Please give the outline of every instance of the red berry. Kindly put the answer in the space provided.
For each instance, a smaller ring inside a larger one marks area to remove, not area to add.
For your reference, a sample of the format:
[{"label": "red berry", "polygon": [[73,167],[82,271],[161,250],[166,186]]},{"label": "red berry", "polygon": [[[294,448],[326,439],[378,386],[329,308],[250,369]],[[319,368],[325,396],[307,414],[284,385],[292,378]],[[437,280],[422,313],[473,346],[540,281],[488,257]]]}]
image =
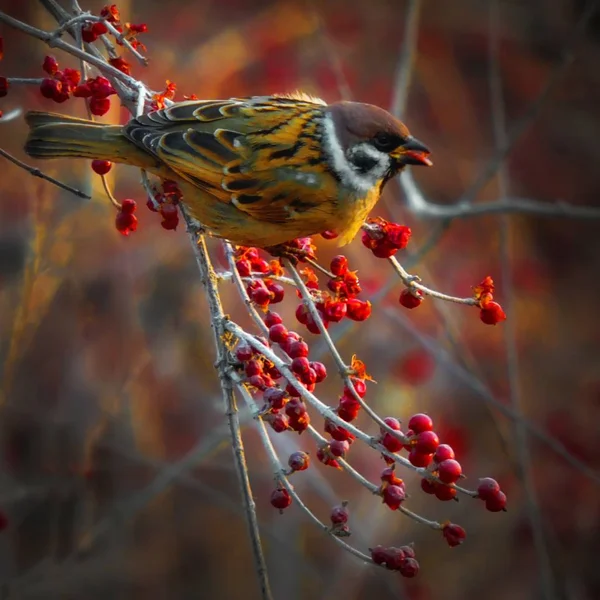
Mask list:
[{"label": "red berry", "polygon": [[392,484],[385,487],[383,491],[383,502],[392,510],[397,510],[405,499],[406,498],[406,494],[403,486],[397,485]]},{"label": "red berry", "polygon": [[310,461],[309,455],[305,452],[301,451],[298,451],[291,454],[288,460],[288,465],[292,471],[301,471],[305,470],[309,467]]},{"label": "red berry", "polygon": [[129,63],[122,57],[118,57],[114,58],[109,58],[108,62],[114,67],[120,71],[128,75],[131,73],[131,68]]},{"label": "red berry", "polygon": [[131,213],[127,213],[120,210],[116,214],[115,223],[116,229],[121,233],[126,236],[137,229],[137,220],[136,216]]},{"label": "red berry", "polygon": [[381,239],[383,240],[378,240],[374,246],[371,250],[374,256],[380,258],[388,258],[394,255],[399,249],[394,246],[386,239]]},{"label": "red berry", "polygon": [[465,530],[461,527],[455,524],[449,523],[442,529],[443,536],[446,540],[450,547],[455,547],[461,544],[465,540],[466,536]]},{"label": "red berry", "polygon": [[[388,427],[396,431],[400,431],[401,427],[400,423],[397,418],[391,417],[386,417],[382,420]],[[380,431],[383,436],[386,432],[386,430],[382,427],[380,427]]]},{"label": "red berry", "polygon": [[435,494],[435,488],[436,490],[435,482],[432,481],[422,477],[421,482],[421,487],[422,491],[426,493],[431,495]]},{"label": "red berry", "polygon": [[237,346],[236,351],[236,357],[239,361],[244,362],[249,361],[253,355],[253,351],[249,344],[242,343]]},{"label": "red berry", "polygon": [[387,559],[388,555],[388,549],[383,546],[379,545],[369,549],[372,559],[375,564],[381,565],[385,563]]},{"label": "red berry", "polygon": [[4,97],[8,94],[9,84],[8,80],[7,78],[2,76],[1,78],[0,76],[0,97]]},{"label": "red berry", "polygon": [[78,86],[74,89],[72,93],[74,97],[80,97],[87,98],[91,96],[92,96],[92,89],[90,85],[88,84],[84,84]]},{"label": "red berry", "polygon": [[287,415],[280,413],[276,413],[278,414],[271,415],[268,420],[273,430],[278,433],[281,433],[285,431],[289,428],[289,419]]},{"label": "red berry", "polygon": [[[366,394],[367,389],[365,381],[361,379],[352,378],[351,380],[353,384],[355,390],[359,397],[363,398]],[[347,386],[344,386],[344,395],[350,398],[354,398],[353,394]]]},{"label": "red berry", "polygon": [[269,263],[263,259],[259,259],[251,262],[251,267],[253,272],[262,273],[269,273],[270,269]]},{"label": "red berry", "polygon": [[109,80],[101,76],[99,76],[93,79],[89,79],[86,83],[92,90],[92,94],[94,98],[103,99],[107,97],[116,93]]},{"label": "red berry", "polygon": [[371,311],[371,303],[368,301],[363,301],[356,298],[350,298],[347,303],[347,317],[352,320],[360,322],[365,320],[370,317]]},{"label": "red berry", "polygon": [[489,301],[481,308],[480,313],[480,318],[483,323],[490,325],[495,325],[500,322],[506,320],[506,315],[501,306],[501,305],[494,301]]},{"label": "red berry", "polygon": [[491,512],[498,512],[504,510],[506,506],[507,501],[507,497],[502,491],[498,491],[497,493],[487,498],[485,502],[487,510]]},{"label": "red berry", "polygon": [[411,236],[411,229],[407,226],[390,223],[386,231],[386,241],[397,249],[403,249],[407,246]]},{"label": "red berry", "polygon": [[253,288],[250,296],[253,302],[255,302],[258,306],[265,307],[270,303],[272,296],[268,289],[263,285]]},{"label": "red berry", "polygon": [[327,376],[327,371],[325,366],[323,363],[316,361],[310,363],[311,367],[315,372],[316,378],[316,383],[322,382]]},{"label": "red berry", "polygon": [[381,440],[382,445],[390,452],[394,453],[400,451],[403,447],[403,442],[395,436],[391,434],[386,432],[383,436]]},{"label": "red berry", "polygon": [[336,232],[329,230],[322,232],[320,235],[325,239],[329,240],[334,239],[338,237],[338,235]]},{"label": "red berry", "polygon": [[485,501],[490,498],[496,495],[500,490],[500,486],[497,481],[491,478],[487,477],[479,480],[479,484],[477,489],[478,497]]},{"label": "red berry", "polygon": [[100,175],[105,175],[110,171],[112,167],[112,163],[107,160],[100,160],[96,159],[98,160],[93,160],[91,164],[93,171]]},{"label": "red berry", "polygon": [[331,261],[330,265],[330,269],[333,275],[338,276],[343,276],[347,272],[348,268],[348,260],[346,256],[342,255],[336,255]]},{"label": "red berry", "polygon": [[83,42],[88,43],[92,43],[97,40],[98,36],[94,31],[91,23],[82,28],[81,33]]},{"label": "red berry", "polygon": [[346,422],[350,422],[357,418],[361,407],[359,403],[355,400],[344,396],[341,399],[337,409],[338,416]]},{"label": "red berry", "polygon": [[263,400],[268,403],[271,409],[279,410],[283,408],[287,400],[287,396],[285,392],[278,388],[274,387],[270,387],[266,389],[263,395]]},{"label": "red berry", "polygon": [[78,69],[65,68],[62,72],[58,72],[57,76],[69,92],[73,89],[77,87],[81,79],[81,73]]},{"label": "red berry", "polygon": [[296,318],[298,322],[304,325],[306,325],[308,321],[309,316],[309,312],[307,307],[303,304],[299,304],[297,308],[295,314]]},{"label": "red berry", "polygon": [[415,443],[413,447],[414,450],[422,454],[433,454],[437,448],[439,444],[439,439],[436,433],[432,431],[423,431],[416,436]]},{"label": "red berry", "polygon": [[306,356],[298,356],[293,359],[291,365],[291,370],[296,374],[302,374],[307,372],[310,368],[310,362]]},{"label": "red berry", "polygon": [[241,277],[246,277],[250,276],[251,272],[251,265],[250,261],[244,259],[236,261],[235,265],[238,272]]},{"label": "red berry", "polygon": [[448,459],[441,462],[437,467],[439,479],[444,483],[449,484],[454,483],[459,480],[462,473],[462,469],[460,463],[452,459]]},{"label": "red berry", "polygon": [[247,378],[246,383],[250,386],[255,388],[258,390],[263,390],[267,387],[265,379],[263,375],[259,375],[257,374]]},{"label": "red berry", "polygon": [[411,463],[413,465],[417,467],[427,467],[431,463],[433,456],[432,454],[425,454],[417,452],[414,449],[409,452],[408,459]]},{"label": "red berry", "polygon": [[269,329],[269,337],[271,341],[278,343],[284,343],[286,340],[288,335],[288,331],[286,327],[281,323],[272,325]]},{"label": "red berry", "polygon": [[133,199],[124,199],[121,204],[121,211],[125,213],[131,214],[136,211],[137,206],[136,203]]},{"label": "red berry", "polygon": [[264,319],[265,325],[269,328],[275,325],[283,323],[283,320],[279,313],[271,311],[268,311],[265,315]]},{"label": "red berry", "polygon": [[62,83],[54,79],[44,78],[40,85],[40,92],[45,98],[52,99],[56,97],[61,93],[62,89]]},{"label": "red berry", "polygon": [[42,68],[48,75],[54,76],[57,72],[59,68],[58,62],[53,56],[47,55],[44,59],[42,66]]},{"label": "red berry", "polygon": [[317,451],[317,459],[322,463],[328,466],[335,468],[341,468],[338,462],[330,456],[328,452],[326,452],[324,447],[320,447]]},{"label": "red berry", "polygon": [[457,491],[455,487],[451,486],[444,485],[436,482],[434,485],[434,493],[437,498],[442,501],[448,501],[453,499],[457,496]]},{"label": "red berry", "polygon": [[415,434],[420,433],[424,431],[429,431],[433,429],[433,422],[431,418],[425,414],[419,413],[412,416],[408,424],[409,429],[412,429]]},{"label": "red berry", "polygon": [[270,501],[272,506],[282,511],[291,505],[292,499],[288,491],[284,488],[278,488],[272,492]]},{"label": "red berry", "polygon": [[344,457],[349,450],[350,446],[349,442],[344,440],[343,441],[339,440],[333,440],[330,444],[330,450],[331,454],[337,457]]},{"label": "red berry", "polygon": [[329,302],[325,305],[323,313],[326,320],[333,322],[339,322],[346,316],[347,312],[347,304],[344,302],[338,300]]},{"label": "red berry", "polygon": [[307,344],[303,341],[296,341],[290,345],[288,355],[293,359],[301,357],[307,357],[309,353],[309,348]]},{"label": "red berry", "polygon": [[97,35],[98,37],[107,33],[108,29],[105,23],[100,21],[92,24],[91,26],[93,33]]},{"label": "red berry", "polygon": [[399,570],[402,576],[409,578],[415,577],[419,571],[419,564],[417,560],[413,558],[407,558],[401,562]]},{"label": "red berry", "polygon": [[351,441],[355,439],[355,436],[353,435],[344,428],[335,424],[334,422],[329,419],[325,419],[324,431],[327,433],[335,440],[342,441]]},{"label": "red berry", "polygon": [[299,398],[294,397],[289,400],[285,406],[285,412],[290,418],[295,417],[300,417],[306,414],[307,410],[303,400]]},{"label": "red berry", "polygon": [[[306,326],[309,332],[318,335],[322,332],[311,314],[309,314]],[[318,311],[322,323],[324,328],[328,329],[329,325],[329,321],[325,319],[323,313],[320,311]]]},{"label": "red berry", "polygon": [[310,424],[310,417],[308,413],[303,414],[297,417],[293,416],[289,416],[289,428],[294,431],[300,434],[308,428]]},{"label": "red berry", "polygon": [[262,363],[256,359],[252,359],[247,362],[245,366],[245,373],[248,378],[254,375],[258,375],[262,374],[263,370]]},{"label": "red berry", "polygon": [[349,517],[349,513],[346,507],[346,503],[345,502],[340,505],[334,507],[331,512],[330,517],[331,521],[334,525],[338,524],[347,523]]},{"label": "red berry", "polygon": [[399,303],[403,306],[408,309],[413,309],[417,307],[421,304],[423,300],[423,294],[419,291],[412,292],[408,289],[404,289],[401,293],[399,299]]},{"label": "red berry", "polygon": [[92,114],[96,116],[103,116],[109,111],[110,107],[110,100],[106,97],[102,98],[93,96],[89,102],[89,107]]},{"label": "red berry", "polygon": [[451,446],[447,444],[440,444],[435,451],[434,456],[434,460],[436,463],[440,463],[446,460],[450,460],[455,458],[455,453]]},{"label": "red berry", "polygon": [[266,286],[269,291],[272,295],[271,303],[280,303],[284,299],[285,291],[284,287],[278,283],[270,281],[266,281]]},{"label": "red berry", "polygon": [[405,558],[404,550],[392,546],[386,549],[386,558],[385,563],[387,568],[391,570],[400,570],[401,565]]}]

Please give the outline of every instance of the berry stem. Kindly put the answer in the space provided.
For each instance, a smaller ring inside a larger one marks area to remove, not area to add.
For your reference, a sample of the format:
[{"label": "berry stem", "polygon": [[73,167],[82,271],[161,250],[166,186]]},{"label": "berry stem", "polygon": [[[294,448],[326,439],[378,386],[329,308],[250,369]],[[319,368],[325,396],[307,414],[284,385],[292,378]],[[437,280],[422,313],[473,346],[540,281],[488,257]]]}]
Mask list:
[{"label": "berry stem", "polygon": [[408,288],[413,288],[418,290],[424,294],[442,300],[467,305],[476,306],[480,303],[476,299],[471,297],[467,298],[461,298],[448,295],[429,288],[419,283],[417,277],[408,273],[393,255],[388,260],[404,284]]}]

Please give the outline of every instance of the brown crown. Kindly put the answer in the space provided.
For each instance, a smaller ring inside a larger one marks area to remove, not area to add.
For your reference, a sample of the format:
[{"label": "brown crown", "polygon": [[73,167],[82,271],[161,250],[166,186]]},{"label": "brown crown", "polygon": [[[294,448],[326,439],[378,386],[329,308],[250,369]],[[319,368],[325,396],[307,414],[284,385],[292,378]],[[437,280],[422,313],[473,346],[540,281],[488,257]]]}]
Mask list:
[{"label": "brown crown", "polygon": [[407,138],[410,134],[406,126],[399,120],[383,109],[373,105],[362,103],[344,101],[330,105],[328,109],[334,122],[339,140],[343,147],[347,148],[358,141],[372,139],[376,134],[383,132],[403,138]]}]

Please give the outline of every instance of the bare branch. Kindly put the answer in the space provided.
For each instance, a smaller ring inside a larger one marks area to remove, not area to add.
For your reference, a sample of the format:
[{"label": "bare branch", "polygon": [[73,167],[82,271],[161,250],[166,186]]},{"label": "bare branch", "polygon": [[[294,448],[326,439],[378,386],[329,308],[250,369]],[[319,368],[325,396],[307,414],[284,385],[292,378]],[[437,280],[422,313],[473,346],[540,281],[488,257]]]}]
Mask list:
[{"label": "bare branch", "polygon": [[417,43],[420,13],[421,7],[421,0],[410,0],[406,13],[403,39],[398,63],[396,71],[395,82],[393,93],[393,98],[390,109],[391,113],[400,118],[404,117],[412,75],[414,59]]},{"label": "bare branch", "polygon": [[0,148],[0,156],[2,156],[14,164],[23,169],[32,175],[47,181],[58,187],[70,192],[79,197],[85,199],[91,199],[91,196],[52,177],[44,173],[39,169],[26,164],[13,156],[4,150]]},{"label": "bare branch", "polygon": [[[533,477],[533,467],[527,428],[523,425],[522,418],[516,418],[514,422],[515,447],[518,458],[516,469],[525,491],[527,512],[532,531],[534,547],[536,552],[544,598],[550,600],[557,599],[557,590],[552,571],[552,566],[546,540],[544,523],[541,514]],[[500,220],[500,258],[505,302],[508,312],[513,315],[504,328],[507,374],[510,402],[516,414],[522,417],[523,411],[521,400],[518,350],[517,341],[517,323],[515,307],[515,290],[510,259],[510,219],[504,214]],[[506,141],[506,114],[502,86],[499,55],[499,42],[500,6],[498,0],[493,0],[490,5],[489,18],[489,77],[492,119],[496,147],[501,147]],[[501,197],[507,197],[509,188],[507,168],[503,165],[498,172],[498,184]]]},{"label": "bare branch", "polygon": [[209,307],[217,357],[216,365],[221,385],[223,400],[229,425],[235,464],[251,542],[253,557],[263,600],[272,600],[267,568],[262,547],[255,504],[249,479],[233,385],[228,373],[228,363],[229,357],[225,341],[227,333],[224,325],[225,317],[217,288],[218,281],[207,251],[204,238],[193,234],[193,226],[185,209],[181,206],[180,211],[190,230],[190,239],[198,268],[201,282],[205,289]]}]

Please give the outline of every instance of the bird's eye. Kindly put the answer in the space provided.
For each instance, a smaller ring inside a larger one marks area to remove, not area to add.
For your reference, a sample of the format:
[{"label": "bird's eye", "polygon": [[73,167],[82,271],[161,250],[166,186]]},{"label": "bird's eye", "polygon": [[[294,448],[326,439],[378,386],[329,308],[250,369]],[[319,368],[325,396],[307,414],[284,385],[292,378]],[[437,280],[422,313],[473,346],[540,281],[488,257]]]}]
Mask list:
[{"label": "bird's eye", "polygon": [[373,139],[373,145],[379,150],[385,152],[389,152],[395,149],[399,144],[399,140],[394,136],[388,133],[384,132],[379,132]]}]

